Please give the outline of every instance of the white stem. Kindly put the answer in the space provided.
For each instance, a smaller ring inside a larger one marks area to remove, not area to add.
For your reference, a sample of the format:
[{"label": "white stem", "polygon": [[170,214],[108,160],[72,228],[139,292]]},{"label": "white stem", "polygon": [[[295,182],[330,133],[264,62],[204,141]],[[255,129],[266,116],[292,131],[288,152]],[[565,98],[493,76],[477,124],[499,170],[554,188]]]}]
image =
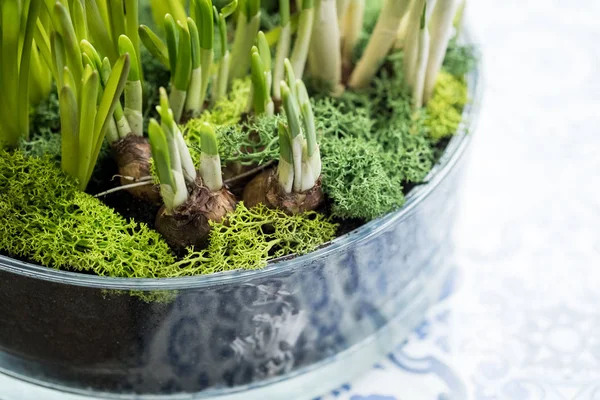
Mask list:
[{"label": "white stem", "polygon": [[417,63],[415,73],[413,91],[413,102],[415,108],[419,108],[423,106],[423,94],[429,51],[430,44],[429,31],[427,25],[422,29],[420,30]]},{"label": "white stem", "polygon": [[363,27],[365,7],[365,0],[351,0],[344,18],[343,31],[343,41],[342,58],[344,65],[351,65],[354,51]]},{"label": "white stem", "polygon": [[309,190],[314,187],[318,178],[318,175],[316,175],[316,171],[313,170],[313,162],[315,161],[308,157],[306,143],[304,143],[302,154],[302,181],[301,190],[303,192]]},{"label": "white stem", "polygon": [[111,144],[119,140],[120,137],[118,132],[117,125],[116,125],[114,117],[111,117],[109,121],[109,125],[106,134],[107,139],[109,144]]},{"label": "white stem", "polygon": [[322,169],[322,165],[319,146],[317,146],[313,154],[309,159],[309,163],[315,176],[315,179],[319,179],[318,178],[321,174]]},{"label": "white stem", "polygon": [[117,121],[116,122],[116,127],[120,138],[124,138],[132,132],[125,114],[123,114],[123,116]]},{"label": "white stem", "polygon": [[175,126],[171,128],[173,129],[177,147],[178,147],[182,169],[186,182],[193,183],[196,179],[196,172],[189,150],[181,132],[177,126]]},{"label": "white stem", "polygon": [[182,205],[187,201],[188,195],[187,188],[185,182],[184,177],[181,171],[172,170],[173,175],[175,182],[175,187],[163,184],[160,185],[161,191],[161,195],[165,204],[166,209],[170,211]]},{"label": "white stem", "polygon": [[182,114],[186,100],[187,95],[187,91],[177,89],[176,87],[172,87],[170,93],[169,100],[171,108],[173,112],[174,118],[178,123],[181,119]]},{"label": "white stem", "polygon": [[403,49],[405,45],[405,43],[407,32],[409,20],[409,13],[406,13],[403,17],[401,21],[397,36],[397,38],[394,47],[396,49]]},{"label": "white stem", "polygon": [[185,106],[186,113],[189,113],[193,118],[198,117],[202,108],[201,98],[202,80],[202,68],[198,67],[192,71],[189,85],[187,90],[187,94]]},{"label": "white stem", "polygon": [[271,97],[268,97],[268,101],[265,108],[265,114],[268,116],[273,116],[274,114],[274,103],[271,99]]},{"label": "white stem", "polygon": [[200,171],[202,179],[206,187],[207,187],[214,192],[222,189],[223,185],[221,170],[221,163],[219,155],[209,155],[203,152],[202,151],[200,158]]},{"label": "white stem", "polygon": [[377,72],[382,62],[385,58],[394,44],[401,20],[408,7],[410,0],[386,0],[382,8],[380,16],[364,53],[357,65],[350,78],[350,86],[354,88],[363,88],[369,85]]},{"label": "white stem", "polygon": [[284,159],[280,158],[278,166],[278,181],[280,185],[283,189],[285,193],[291,193],[292,191],[294,180],[294,166],[286,161]]},{"label": "white stem", "polygon": [[298,27],[297,38],[291,56],[290,61],[295,75],[297,79],[302,79],[311,41],[311,35],[313,30],[314,16],[314,7],[307,10],[303,10],[301,13]]},{"label": "white stem", "polygon": [[430,24],[431,42],[425,80],[424,93],[424,102],[427,103],[431,97],[433,93],[437,78],[442,66],[444,57],[452,34],[454,17],[460,4],[460,0],[439,0],[432,15],[432,19]]},{"label": "white stem", "polygon": [[417,60],[419,53],[419,42],[421,18],[426,1],[427,0],[413,0],[409,15],[407,29],[407,33],[404,45],[404,73],[405,79],[409,87],[413,88],[415,83],[413,80],[415,76],[415,71],[417,67]]},{"label": "white stem", "polygon": [[336,5],[338,25],[340,26],[340,32],[342,37],[344,37],[347,32],[345,25],[345,19],[349,5],[350,1],[353,1],[351,0],[336,0]]},{"label": "white stem", "polygon": [[343,91],[341,83],[341,62],[340,33],[337,19],[336,0],[316,0],[315,5],[316,13],[313,28],[309,54],[309,60],[312,76],[330,85],[332,93],[340,95]]},{"label": "white stem", "polygon": [[143,116],[142,111],[143,103],[142,82],[138,80],[136,81],[127,81],[124,91],[125,97],[125,103],[124,114],[126,117],[131,131],[134,135],[141,136],[143,135]]},{"label": "white stem", "polygon": [[254,85],[250,85],[250,91],[249,89],[248,99],[245,111],[246,112],[248,113],[252,111],[254,104]]},{"label": "white stem", "polygon": [[302,156],[304,144],[304,140],[300,134],[296,138],[292,139],[293,162],[294,164],[294,177],[293,192],[302,192]]},{"label": "white stem", "polygon": [[281,93],[280,84],[284,77],[284,61],[289,55],[291,43],[291,26],[289,23],[282,29],[277,46],[276,55],[273,72],[273,88],[272,92],[274,100],[281,100]]},{"label": "white stem", "polygon": [[227,92],[227,88],[229,75],[230,64],[230,60],[231,56],[228,50],[223,57],[220,62],[218,76],[216,84],[216,90],[214,98],[215,102],[226,96]]},{"label": "white stem", "polygon": [[230,83],[235,79],[242,78],[247,75],[251,59],[250,52],[260,26],[260,12],[249,21],[247,21],[247,16],[243,13],[239,14],[236,30],[232,55],[232,62],[230,76]]}]

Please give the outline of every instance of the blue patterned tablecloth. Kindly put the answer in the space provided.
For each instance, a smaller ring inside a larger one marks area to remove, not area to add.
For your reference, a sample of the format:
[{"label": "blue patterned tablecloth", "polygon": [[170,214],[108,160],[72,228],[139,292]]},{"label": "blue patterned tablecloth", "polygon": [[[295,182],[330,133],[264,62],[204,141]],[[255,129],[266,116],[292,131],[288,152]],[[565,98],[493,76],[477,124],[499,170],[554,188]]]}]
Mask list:
[{"label": "blue patterned tablecloth", "polygon": [[380,362],[365,376],[344,386],[324,399],[355,400],[529,399],[566,400],[600,399],[600,0],[470,0],[467,13],[484,55],[485,90],[483,109],[473,148],[464,194],[460,222],[455,233],[458,272],[454,291],[433,310],[405,345]]}]

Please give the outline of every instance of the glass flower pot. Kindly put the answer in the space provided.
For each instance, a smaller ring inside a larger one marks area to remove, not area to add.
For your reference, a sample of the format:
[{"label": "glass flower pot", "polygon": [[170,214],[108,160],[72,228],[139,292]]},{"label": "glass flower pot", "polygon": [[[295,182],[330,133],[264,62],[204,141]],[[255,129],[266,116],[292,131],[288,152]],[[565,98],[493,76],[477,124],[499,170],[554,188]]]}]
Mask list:
[{"label": "glass flower pot", "polygon": [[107,278],[53,270],[0,256],[0,393],[43,393],[44,399],[108,398],[129,399],[150,398],[197,399],[214,397],[237,399],[304,398],[316,397],[362,371],[402,341],[420,321],[428,307],[442,295],[453,265],[451,236],[459,192],[461,174],[478,110],[481,85],[478,68],[467,77],[471,103],[465,108],[460,129],[427,179],[427,183],[412,189],[404,207],[340,237],[311,254],[270,263],[266,269],[255,271],[237,271],[205,276],[159,280]]}]

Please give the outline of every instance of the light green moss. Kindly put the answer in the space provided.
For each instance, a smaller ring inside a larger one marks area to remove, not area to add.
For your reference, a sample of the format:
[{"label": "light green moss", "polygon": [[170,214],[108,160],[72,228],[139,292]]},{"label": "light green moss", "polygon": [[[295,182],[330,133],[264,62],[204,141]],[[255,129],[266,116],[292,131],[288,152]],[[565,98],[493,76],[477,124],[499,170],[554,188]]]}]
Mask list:
[{"label": "light green moss", "polygon": [[192,251],[181,261],[174,264],[171,269],[178,268],[181,275],[187,275],[208,274],[237,269],[257,269],[266,267],[268,260],[292,254],[303,254],[311,252],[324,243],[334,238],[337,226],[324,216],[316,212],[312,212],[291,216],[281,211],[267,208],[261,204],[248,210],[241,201],[237,207],[235,212],[228,215],[226,222],[222,223],[212,223],[213,229],[210,234],[208,249],[200,251]]},{"label": "light green moss", "polygon": [[186,127],[188,134],[187,140],[192,143],[200,143],[199,136],[195,135],[196,128],[205,122],[218,126],[231,125],[238,123],[247,106],[251,85],[250,78],[235,80],[229,93],[228,97],[220,100],[211,108],[206,110],[197,118],[189,121]]},{"label": "light green moss", "polygon": [[323,160],[323,189],[333,202],[332,211],[335,216],[342,218],[359,218],[369,220],[380,216],[404,204],[403,186],[401,176],[391,167],[393,163],[388,154],[375,142],[355,137],[339,138],[335,137],[323,140],[321,148]]},{"label": "light green moss", "polygon": [[0,151],[0,250],[10,255],[21,257],[50,267],[85,272],[92,272],[98,275],[121,277],[164,277],[163,266],[172,264],[174,259],[168,247],[158,233],[141,224],[129,222],[95,198],[77,190],[77,185],[61,171],[56,164],[47,158],[27,157],[20,152]]},{"label": "light green moss", "polygon": [[[281,115],[262,115],[258,116],[250,116],[244,122],[233,124],[214,125],[215,131],[219,145],[219,152],[223,165],[234,162],[244,165],[259,165],[278,158],[279,150],[277,127],[277,123],[285,117]],[[194,120],[189,122],[186,128],[186,136],[191,156],[196,166],[199,162],[201,150],[199,136],[200,120]]]},{"label": "light green moss", "polygon": [[453,135],[456,133],[462,119],[462,111],[468,99],[466,82],[462,78],[458,78],[445,71],[441,71],[434,90],[434,94],[428,103],[426,109],[426,117],[425,122],[431,139],[436,142],[442,139]]}]

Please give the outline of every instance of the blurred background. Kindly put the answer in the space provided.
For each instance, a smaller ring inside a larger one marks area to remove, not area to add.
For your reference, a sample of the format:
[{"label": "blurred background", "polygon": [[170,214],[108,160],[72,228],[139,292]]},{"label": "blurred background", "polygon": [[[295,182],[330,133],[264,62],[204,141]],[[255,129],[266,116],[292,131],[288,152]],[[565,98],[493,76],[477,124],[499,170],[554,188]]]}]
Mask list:
[{"label": "blurred background", "polygon": [[376,366],[368,375],[348,384],[326,398],[358,400],[526,399],[573,400],[600,399],[600,0],[468,0],[467,23],[482,53],[485,91],[479,123],[476,131],[465,182],[460,220],[455,237],[457,248],[457,273],[452,294],[435,308],[406,344]]}]

